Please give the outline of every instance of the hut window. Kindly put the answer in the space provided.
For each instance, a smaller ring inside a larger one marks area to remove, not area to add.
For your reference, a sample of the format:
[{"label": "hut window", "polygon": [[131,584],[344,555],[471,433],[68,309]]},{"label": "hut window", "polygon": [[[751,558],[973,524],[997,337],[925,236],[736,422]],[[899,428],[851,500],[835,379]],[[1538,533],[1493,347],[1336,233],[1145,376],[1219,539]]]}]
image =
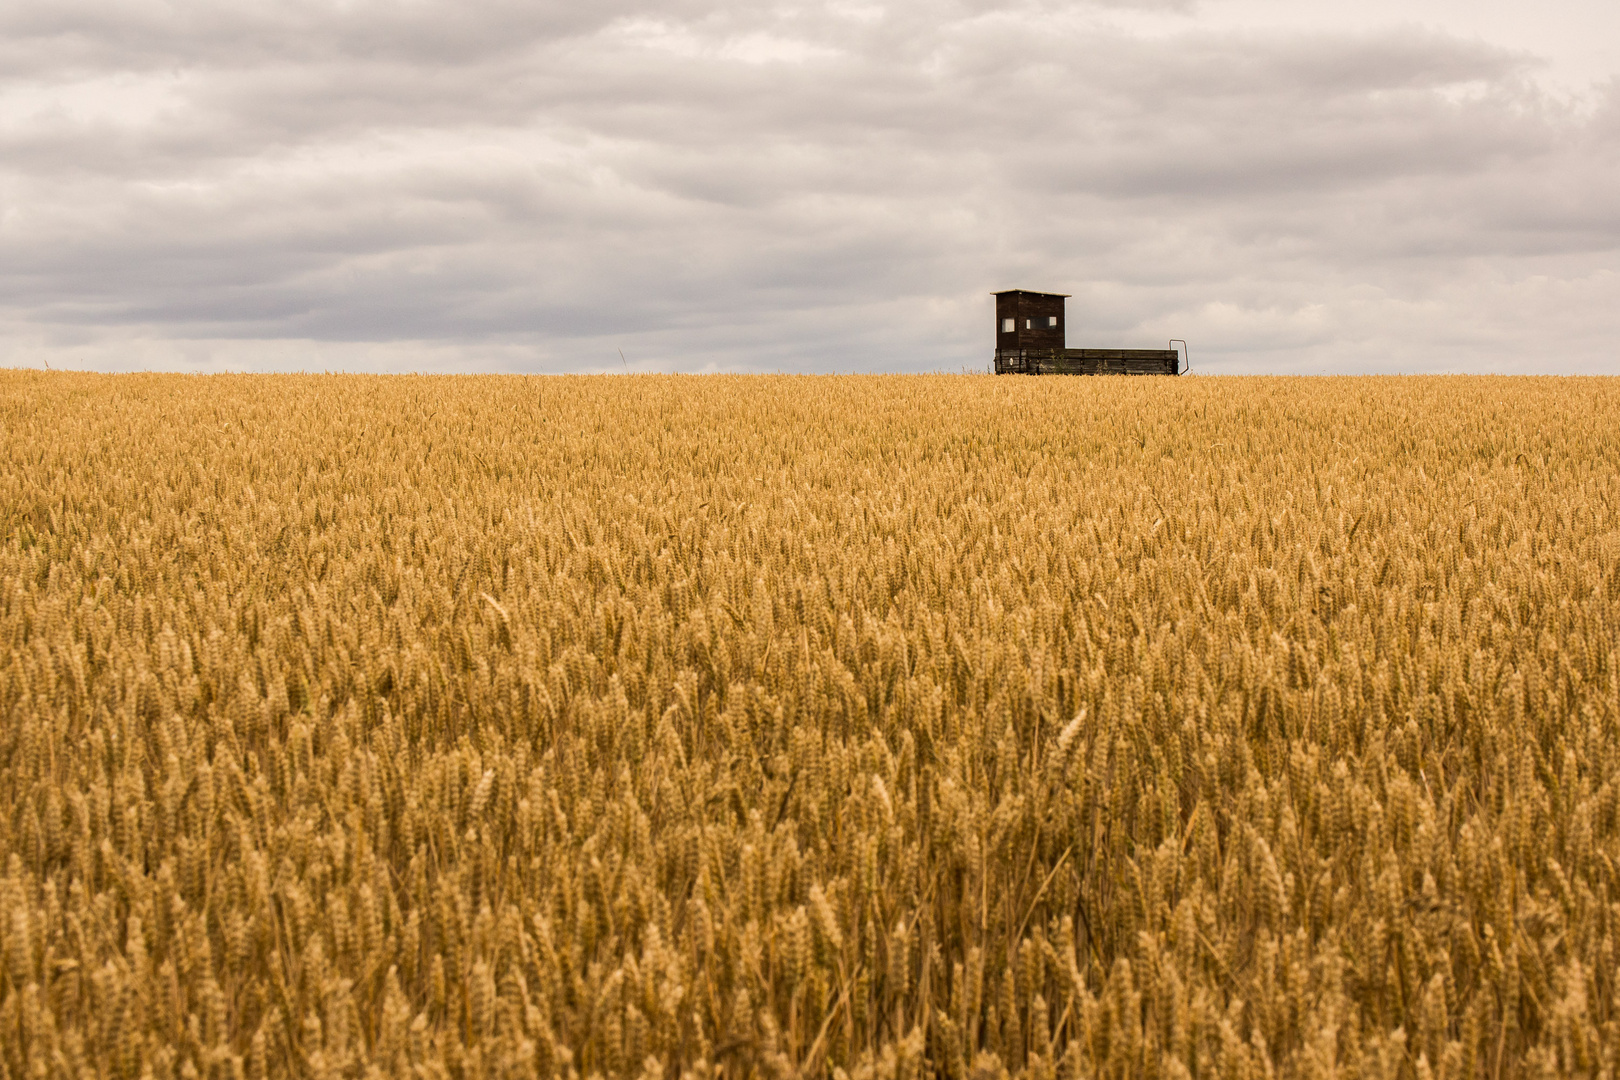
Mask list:
[{"label": "hut window", "polygon": [[1026,318],[1025,323],[1025,329],[1031,329],[1033,320],[1029,318]]},{"label": "hut window", "polygon": [[1013,332],[1015,328],[1015,320],[1011,317],[1002,319],[1002,332]]},{"label": "hut window", "polygon": [[1058,325],[1058,320],[1056,316],[1048,316],[1046,322],[1047,328],[1054,328]]}]

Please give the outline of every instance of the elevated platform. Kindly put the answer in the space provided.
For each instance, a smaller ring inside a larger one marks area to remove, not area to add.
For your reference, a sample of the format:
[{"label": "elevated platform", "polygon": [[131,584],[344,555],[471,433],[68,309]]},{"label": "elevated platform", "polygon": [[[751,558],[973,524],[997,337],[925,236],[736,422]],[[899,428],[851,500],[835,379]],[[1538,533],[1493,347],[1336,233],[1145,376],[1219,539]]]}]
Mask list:
[{"label": "elevated platform", "polygon": [[1049,349],[997,350],[994,360],[996,374],[1108,374],[1179,375],[1179,356],[1175,350],[1085,349]]}]

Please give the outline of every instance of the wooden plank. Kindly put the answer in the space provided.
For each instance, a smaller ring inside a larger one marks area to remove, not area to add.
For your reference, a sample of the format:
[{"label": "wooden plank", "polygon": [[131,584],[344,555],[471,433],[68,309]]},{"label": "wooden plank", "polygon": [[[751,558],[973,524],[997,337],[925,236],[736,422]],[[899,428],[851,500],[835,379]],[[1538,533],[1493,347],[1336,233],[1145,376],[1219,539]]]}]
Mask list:
[{"label": "wooden plank", "polygon": [[1173,350],[1077,349],[997,351],[994,368],[998,374],[1132,374],[1179,375],[1179,355]]}]

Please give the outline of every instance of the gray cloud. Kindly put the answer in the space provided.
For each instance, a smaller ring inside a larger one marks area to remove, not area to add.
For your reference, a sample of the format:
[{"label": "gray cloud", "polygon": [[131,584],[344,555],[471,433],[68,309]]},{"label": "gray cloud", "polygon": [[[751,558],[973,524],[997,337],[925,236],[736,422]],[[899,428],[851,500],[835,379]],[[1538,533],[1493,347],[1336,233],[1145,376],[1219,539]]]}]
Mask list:
[{"label": "gray cloud", "polygon": [[120,366],[459,367],[572,370],[617,366],[620,347],[638,366],[890,370],[984,365],[991,288],[1018,285],[1070,292],[1075,343],[1151,345],[1172,335],[1190,338],[1208,370],[1618,370],[1620,87],[1613,79],[1574,103],[1542,88],[1535,56],[1414,24],[1265,32],[1210,23],[1190,4],[932,3],[771,8],[753,5],[308,2],[237,9],[212,4],[17,0],[0,13],[0,341],[8,361]]}]

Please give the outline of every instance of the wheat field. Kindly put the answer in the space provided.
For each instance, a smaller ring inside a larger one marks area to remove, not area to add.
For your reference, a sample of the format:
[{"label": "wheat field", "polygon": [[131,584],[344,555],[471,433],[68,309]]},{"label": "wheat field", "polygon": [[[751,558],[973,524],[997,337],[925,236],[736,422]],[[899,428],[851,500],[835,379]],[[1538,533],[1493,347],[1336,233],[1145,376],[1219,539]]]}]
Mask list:
[{"label": "wheat field", "polygon": [[1414,1077],[1614,1076],[1620,1064],[1620,384],[1608,380],[869,377],[618,377],[106,376],[0,372],[0,1079],[30,1077]]}]

